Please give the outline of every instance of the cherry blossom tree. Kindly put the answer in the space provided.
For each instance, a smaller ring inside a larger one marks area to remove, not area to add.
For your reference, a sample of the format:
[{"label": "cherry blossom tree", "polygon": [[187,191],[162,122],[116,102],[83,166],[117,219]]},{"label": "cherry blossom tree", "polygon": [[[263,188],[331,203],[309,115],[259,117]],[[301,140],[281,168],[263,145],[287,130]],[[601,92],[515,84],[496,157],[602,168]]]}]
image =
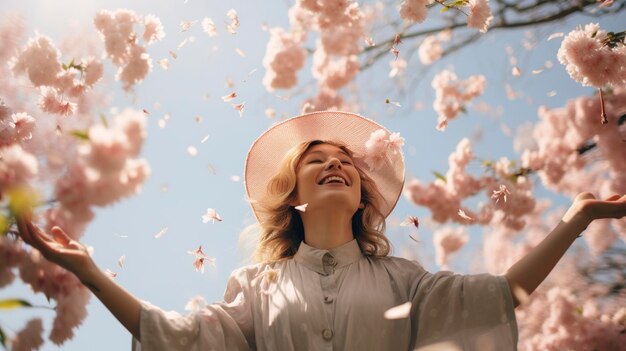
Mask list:
[{"label": "cherry blossom tree", "polygon": [[[365,71],[378,65],[389,65],[391,79],[420,77],[406,61],[416,52],[423,70],[432,69],[435,63],[497,32],[550,24],[563,43],[554,55],[575,83],[596,88],[589,95],[572,98],[563,107],[539,107],[536,120],[514,139],[519,159],[486,160],[476,154],[470,137],[462,138],[448,158],[448,170],[435,173],[433,179],[407,179],[403,197],[415,206],[429,210],[429,221],[442,225],[432,236],[437,265],[448,270],[456,252],[476,239],[469,231],[482,228],[482,268],[499,274],[538,243],[562,215],[537,194],[537,186],[573,199],[581,191],[591,191],[603,197],[626,193],[626,59],[625,32],[609,32],[602,28],[602,16],[623,12],[626,1],[409,0],[375,4],[350,0],[296,0],[286,13],[290,28],[270,28],[264,58],[262,88],[270,92],[295,91],[302,112],[330,109],[359,110],[359,103],[345,99],[346,91]],[[128,93],[149,76],[154,65],[148,47],[164,39],[165,29],[156,14],[141,15],[127,9],[103,10],[94,15],[92,31],[67,48],[42,33],[24,39],[24,23],[17,17],[3,14],[0,33],[0,69],[0,111],[0,289],[18,280],[55,303],[55,317],[47,339],[58,345],[70,339],[85,318],[89,292],[74,275],[46,261],[40,253],[23,245],[16,232],[14,217],[34,207],[33,217],[48,231],[59,225],[76,241],[82,237],[96,207],[110,206],[140,192],[151,170],[140,154],[146,136],[147,110],[124,109],[108,116],[96,112],[109,104],[100,87],[106,83],[107,67],[117,71],[110,76]],[[521,350],[614,349],[626,343],[626,263],[623,246],[626,239],[626,221],[595,221],[580,239],[576,260],[568,258],[553,276],[517,310]],[[452,67],[438,72],[431,83],[436,95],[432,105],[438,119],[432,123],[434,133],[446,133],[470,104],[490,87],[484,75],[457,76]],[[7,337],[0,328],[1,341],[9,339],[12,350],[38,349],[44,342],[45,331],[40,318],[33,318],[19,331]],[[405,141],[400,135],[375,132],[366,145],[369,168],[380,166],[376,154],[388,147],[401,147]],[[566,29],[554,24],[575,14],[584,14],[590,21]],[[204,262],[214,263],[199,247],[191,253],[195,270],[204,272]],[[241,27],[236,10],[228,10],[226,32],[235,36]],[[214,21],[206,16],[200,24],[210,38],[219,34]],[[243,116],[244,103],[232,102],[238,95],[234,92],[221,97]],[[32,307],[26,300],[15,299],[2,301],[6,307]],[[204,223],[223,220],[211,207],[202,218]],[[312,83],[299,81],[299,72],[309,64]],[[313,85],[316,93],[302,96],[306,84]],[[265,283],[269,287],[276,272],[267,272]],[[180,30],[188,31],[194,22],[184,21]],[[419,221],[414,216],[405,222],[417,228]],[[166,70],[170,63],[164,58],[157,63]],[[484,172],[473,172],[476,162],[484,168]],[[511,74],[519,75],[522,68],[515,66]],[[94,51],[88,44],[91,40],[99,49]]]}]

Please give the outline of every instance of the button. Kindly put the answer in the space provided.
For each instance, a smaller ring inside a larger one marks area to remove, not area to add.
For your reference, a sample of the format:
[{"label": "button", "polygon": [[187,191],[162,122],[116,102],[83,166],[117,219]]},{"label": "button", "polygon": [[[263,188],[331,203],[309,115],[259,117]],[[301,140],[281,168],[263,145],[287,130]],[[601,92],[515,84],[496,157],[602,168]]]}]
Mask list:
[{"label": "button", "polygon": [[328,304],[332,303],[334,300],[333,298],[329,296],[325,296],[324,298],[324,302]]},{"label": "button", "polygon": [[331,254],[327,253],[323,256],[323,264],[325,265],[334,266],[337,264],[336,260]]},{"label": "button", "polygon": [[327,328],[323,330],[322,333],[323,338],[328,341],[331,340],[334,334],[332,330],[328,328]]}]

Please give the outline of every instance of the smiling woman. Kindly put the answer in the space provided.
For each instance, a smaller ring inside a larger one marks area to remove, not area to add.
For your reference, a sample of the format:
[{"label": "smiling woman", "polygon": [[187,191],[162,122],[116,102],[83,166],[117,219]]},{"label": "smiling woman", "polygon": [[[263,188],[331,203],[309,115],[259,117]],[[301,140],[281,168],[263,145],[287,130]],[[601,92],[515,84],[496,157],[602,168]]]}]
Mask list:
[{"label": "smiling woman", "polygon": [[[250,202],[261,227],[258,263],[237,269],[231,274],[223,299],[186,316],[165,311],[128,293],[97,268],[81,244],[71,239],[58,227],[53,227],[50,238],[25,218],[18,219],[19,231],[25,241],[35,247],[49,260],[73,272],[107,307],[132,334],[134,350],[315,350],[324,349],[357,350],[516,350],[518,332],[514,308],[536,289],[575,239],[594,220],[600,218],[620,218],[626,215],[626,196],[613,196],[602,202],[587,193],[580,195],[559,224],[541,243],[503,275],[457,275],[450,272],[429,273],[417,262],[389,256],[389,244],[384,234],[385,219],[395,205],[403,186],[404,164],[399,136],[370,120],[354,114],[341,112],[318,112],[289,119],[271,128],[255,141],[248,154],[245,175]],[[286,156],[276,160],[276,154]]]}]

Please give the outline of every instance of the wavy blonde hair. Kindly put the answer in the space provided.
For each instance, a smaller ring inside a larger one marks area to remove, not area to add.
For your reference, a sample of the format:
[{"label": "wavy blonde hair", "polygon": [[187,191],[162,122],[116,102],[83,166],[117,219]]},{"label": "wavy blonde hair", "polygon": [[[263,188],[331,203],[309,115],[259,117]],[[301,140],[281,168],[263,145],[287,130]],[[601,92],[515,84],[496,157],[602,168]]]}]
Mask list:
[{"label": "wavy blonde hair", "polygon": [[[300,216],[290,204],[296,199],[296,173],[300,160],[306,151],[315,145],[324,144],[329,144],[340,148],[353,158],[353,152],[342,143],[336,141],[320,140],[313,140],[297,145],[287,152],[277,173],[272,177],[268,183],[266,196],[258,202],[257,210],[260,220],[260,230],[257,247],[253,259],[258,262],[274,261],[294,256],[300,244],[304,239],[304,228]],[[354,236],[361,250],[365,255],[377,257],[384,257],[389,254],[391,245],[384,234],[385,228],[385,218],[377,204],[382,197],[374,181],[363,171],[355,165],[361,179],[361,201],[364,205],[364,209],[358,209],[352,218],[352,228]]]}]

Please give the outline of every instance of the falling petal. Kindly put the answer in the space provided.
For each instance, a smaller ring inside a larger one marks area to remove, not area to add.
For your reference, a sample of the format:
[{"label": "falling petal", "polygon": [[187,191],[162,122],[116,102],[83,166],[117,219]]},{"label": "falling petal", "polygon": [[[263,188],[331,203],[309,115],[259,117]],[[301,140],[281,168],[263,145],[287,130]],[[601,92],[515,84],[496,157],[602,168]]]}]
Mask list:
[{"label": "falling petal", "polygon": [[105,274],[109,276],[111,279],[116,278],[117,274],[117,273],[114,272],[107,268],[105,272]]},{"label": "falling petal", "polygon": [[188,311],[197,312],[206,307],[207,303],[207,301],[202,296],[198,295],[190,299],[185,306],[184,309]]},{"label": "falling petal", "polygon": [[240,117],[244,116],[243,115],[244,106],[245,102],[238,104],[232,104],[233,108],[239,112]]},{"label": "falling petal", "polygon": [[400,319],[407,318],[409,315],[411,310],[412,304],[411,302],[406,302],[406,303],[391,308],[386,311],[385,310],[384,317],[386,319]]},{"label": "falling petal", "polygon": [[208,168],[209,173],[213,174],[214,176],[217,173],[215,168],[211,163],[210,165],[209,163]]},{"label": "falling petal", "polygon": [[458,214],[460,217],[468,221],[473,221],[473,218],[469,217],[462,209],[459,209]]},{"label": "falling petal", "polygon": [[491,197],[492,199],[496,199],[496,203],[498,203],[500,199],[503,199],[505,203],[507,200],[507,194],[511,194],[506,186],[501,184],[499,187],[499,190],[493,190],[493,193]]},{"label": "falling petal", "polygon": [[521,71],[519,67],[516,66],[512,68],[512,75],[515,76],[519,76],[521,75]]},{"label": "falling petal", "polygon": [[125,255],[123,255],[117,260],[119,261],[117,261],[120,268],[123,268],[125,261]]},{"label": "falling petal", "polygon": [[159,119],[157,122],[158,126],[163,129],[166,125],[166,121],[163,119]]},{"label": "falling petal", "polygon": [[188,42],[188,38],[185,38],[177,47],[178,51],[179,50],[184,47],[187,43]]},{"label": "falling petal", "polygon": [[207,223],[210,221],[213,223],[215,223],[215,221],[222,221],[222,219],[216,211],[216,210],[212,208],[208,208],[206,214],[202,216],[202,221],[203,223]]},{"label": "falling petal", "polygon": [[416,242],[419,243],[421,242],[413,236],[414,235],[409,234],[410,239],[411,239]]},{"label": "falling petal", "polygon": [[173,59],[177,59],[177,54],[173,51],[170,50],[169,52]]},{"label": "falling petal", "polygon": [[212,37],[217,35],[217,31],[214,23],[212,19],[211,19],[207,17],[203,19],[202,23],[203,31],[209,35],[209,37]]},{"label": "falling petal", "polygon": [[160,187],[160,191],[164,193],[167,192],[168,192],[169,188],[168,185],[165,184]]},{"label": "falling petal", "polygon": [[269,108],[265,109],[265,114],[267,118],[274,118],[276,115],[276,110],[272,108]]},{"label": "falling petal", "polygon": [[308,203],[306,203],[301,205],[295,206],[295,209],[299,211],[304,212],[306,211],[306,207],[308,206]]},{"label": "falling petal", "polygon": [[196,117],[194,118],[197,123],[201,123],[203,121],[203,117],[199,115],[196,115],[198,116],[194,116]]},{"label": "falling petal", "polygon": [[169,63],[168,59],[164,58],[165,59],[158,60],[157,62],[160,66],[162,68],[165,70],[169,69]]},{"label": "falling petal", "polygon": [[143,111],[144,114],[149,115],[149,111],[148,110],[144,108]]},{"label": "falling petal", "polygon": [[158,239],[164,235],[165,235],[168,229],[168,227],[163,227],[165,228],[162,228],[159,232],[154,235],[154,238],[157,239]]},{"label": "falling petal", "polygon": [[192,146],[188,146],[187,149],[187,153],[192,156],[196,156],[198,153],[198,151],[196,147]]},{"label": "falling petal", "polygon": [[235,182],[239,182],[241,179],[241,177],[237,175],[233,175],[230,177],[231,181]]},{"label": "falling petal", "polygon": [[201,144],[202,143],[206,142],[209,138],[209,135],[207,135],[201,140]]},{"label": "falling petal", "polygon": [[365,40],[365,41],[367,45],[367,46],[371,47],[375,46],[374,40],[370,37],[366,37]]},{"label": "falling petal", "polygon": [[237,96],[236,92],[233,92],[229,94],[221,97],[224,102],[227,102],[232,100],[237,97]]},{"label": "falling petal", "polygon": [[542,67],[541,69],[537,69],[532,71],[531,73],[534,75],[538,74],[544,71],[544,70]]},{"label": "falling petal", "polygon": [[547,41],[548,41],[552,40],[556,38],[563,37],[564,35],[564,33],[562,32],[555,32],[548,36]]},{"label": "falling petal", "polygon": [[245,53],[241,50],[241,49],[237,48],[235,50],[237,54],[241,56],[242,57],[246,57]]},{"label": "falling petal", "polygon": [[180,24],[181,32],[185,32],[189,30],[193,25],[196,21],[194,21],[184,20],[183,22],[182,20]]},{"label": "falling petal", "polygon": [[414,226],[417,228],[419,228],[419,221],[417,217],[413,216],[408,216],[408,217],[398,225],[403,226]]},{"label": "falling petal", "polygon": [[214,268],[215,264],[215,259],[209,257],[204,254],[202,250],[202,246],[200,244],[199,248],[194,251],[188,251],[188,253],[195,256],[193,264],[194,268],[198,271],[202,273],[204,273],[204,261],[207,260]]}]

